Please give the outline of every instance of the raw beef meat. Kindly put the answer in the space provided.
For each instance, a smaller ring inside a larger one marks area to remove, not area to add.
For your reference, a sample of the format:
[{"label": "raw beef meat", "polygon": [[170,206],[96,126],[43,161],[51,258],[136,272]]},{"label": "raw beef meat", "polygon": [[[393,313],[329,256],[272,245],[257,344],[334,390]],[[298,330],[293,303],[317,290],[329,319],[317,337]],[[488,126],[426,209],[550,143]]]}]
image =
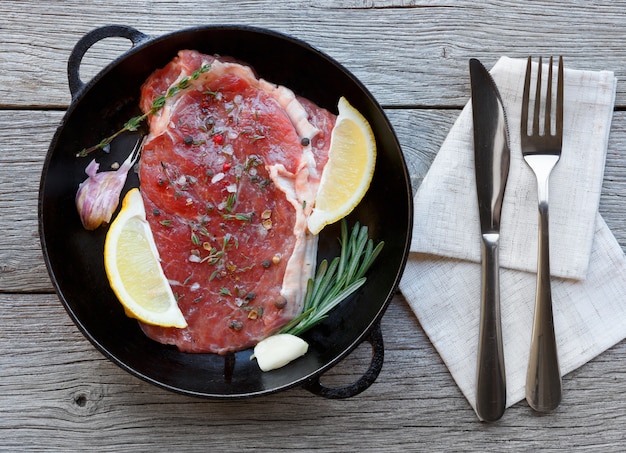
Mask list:
[{"label": "raw beef meat", "polygon": [[300,313],[307,281],[314,271],[318,239],[306,230],[306,219],[313,205],[322,170],[327,160],[330,137],[336,116],[305,99],[298,98],[288,89],[257,78],[251,68],[232,61],[185,50],[167,65],[150,76],[142,87],[141,108],[148,112],[154,99],[204,64],[212,67],[178,94],[168,99],[164,107],[149,118],[150,131],[142,150],[139,175],[141,192],[164,270],[189,326],[183,330],[142,324],[143,331],[157,342],[175,345],[185,352],[225,353],[251,347]]}]

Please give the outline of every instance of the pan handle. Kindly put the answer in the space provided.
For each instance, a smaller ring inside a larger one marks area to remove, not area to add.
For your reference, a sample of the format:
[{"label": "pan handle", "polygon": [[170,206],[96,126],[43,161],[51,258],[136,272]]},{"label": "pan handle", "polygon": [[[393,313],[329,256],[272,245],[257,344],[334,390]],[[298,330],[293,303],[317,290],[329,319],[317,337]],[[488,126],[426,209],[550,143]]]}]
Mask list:
[{"label": "pan handle", "polygon": [[85,85],[80,76],[80,67],[83,57],[90,48],[98,42],[107,38],[117,37],[130,39],[133,47],[146,40],[150,37],[131,27],[122,25],[111,25],[95,29],[89,32],[80,39],[75,46],[70,55],[67,66],[69,89],[73,100],[75,100]]},{"label": "pan handle", "polygon": [[355,396],[370,387],[374,382],[378,376],[382,368],[384,359],[384,345],[380,322],[379,320],[371,330],[368,337],[366,339],[370,344],[372,348],[372,359],[368,370],[355,382],[344,387],[328,387],[323,385],[320,381],[320,375],[316,376],[308,380],[303,386],[303,388],[316,395],[331,399],[341,399]]}]

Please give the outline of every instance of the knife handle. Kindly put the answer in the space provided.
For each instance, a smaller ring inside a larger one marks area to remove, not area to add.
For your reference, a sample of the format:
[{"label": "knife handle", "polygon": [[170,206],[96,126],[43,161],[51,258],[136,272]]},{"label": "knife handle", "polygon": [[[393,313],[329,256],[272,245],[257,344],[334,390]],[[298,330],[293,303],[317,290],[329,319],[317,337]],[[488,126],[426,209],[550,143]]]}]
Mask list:
[{"label": "knife handle", "polygon": [[496,421],[503,415],[506,404],[506,382],[501,324],[499,278],[499,258],[498,254],[499,234],[483,234],[481,243],[482,255],[481,308],[478,351],[476,410],[479,417],[485,421]]}]

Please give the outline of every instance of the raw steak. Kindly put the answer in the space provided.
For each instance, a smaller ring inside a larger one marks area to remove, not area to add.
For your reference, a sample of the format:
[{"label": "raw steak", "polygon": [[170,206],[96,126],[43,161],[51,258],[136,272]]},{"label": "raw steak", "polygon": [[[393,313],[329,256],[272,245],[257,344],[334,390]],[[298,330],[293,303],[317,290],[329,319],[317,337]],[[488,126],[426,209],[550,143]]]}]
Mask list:
[{"label": "raw steak", "polygon": [[148,112],[154,99],[204,64],[211,64],[211,69],[178,94],[170,98],[158,113],[149,117],[150,132],[143,146],[140,164],[140,188],[165,273],[178,299],[179,305],[189,325],[186,329],[168,328],[142,324],[143,331],[156,341],[176,345],[181,351],[223,353],[248,348],[277,330],[301,311],[306,282],[314,270],[318,239],[306,230],[306,218],[313,205],[322,170],[327,160],[330,135],[336,116],[307,100],[298,98],[289,90],[257,78],[248,66],[191,51],[182,51],[168,65],[151,75],[142,88],[141,108]]}]

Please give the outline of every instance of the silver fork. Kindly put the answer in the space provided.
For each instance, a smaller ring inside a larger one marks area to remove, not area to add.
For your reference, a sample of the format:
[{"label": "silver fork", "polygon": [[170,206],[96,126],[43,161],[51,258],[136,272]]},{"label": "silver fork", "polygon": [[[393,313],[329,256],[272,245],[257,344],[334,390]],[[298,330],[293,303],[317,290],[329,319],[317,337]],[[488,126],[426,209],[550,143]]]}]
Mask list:
[{"label": "silver fork", "polygon": [[543,128],[540,129],[540,114],[542,73],[542,59],[539,58],[532,125],[532,129],[528,132],[531,76],[532,72],[531,57],[528,57],[521,116],[521,145],[523,158],[534,172],[537,180],[538,204],[539,215],[538,228],[539,235],[536,298],[529,362],[526,381],[526,401],[536,411],[545,412],[555,409],[561,401],[562,387],[554,327],[550,279],[548,201],[549,175],[561,156],[563,129],[563,59],[559,56],[556,104],[556,120],[553,126],[552,107],[552,94],[553,60],[550,56],[545,104]]}]

